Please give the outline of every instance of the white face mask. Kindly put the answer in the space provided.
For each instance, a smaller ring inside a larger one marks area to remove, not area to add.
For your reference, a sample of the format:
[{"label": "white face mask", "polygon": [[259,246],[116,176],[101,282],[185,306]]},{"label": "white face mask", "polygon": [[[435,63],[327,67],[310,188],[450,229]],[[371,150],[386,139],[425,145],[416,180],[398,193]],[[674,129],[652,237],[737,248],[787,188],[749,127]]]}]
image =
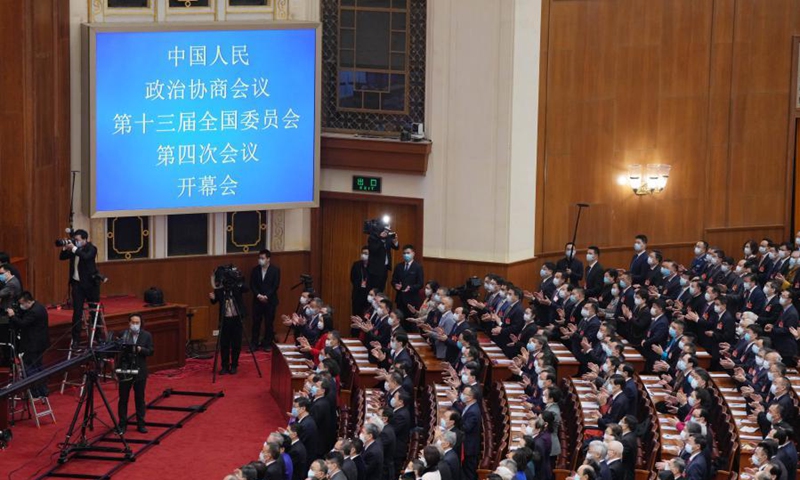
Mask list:
[{"label": "white face mask", "polygon": [[438,307],[437,307],[440,312],[443,313],[446,311],[446,308],[444,304],[439,304]]},{"label": "white face mask", "polygon": [[427,288],[426,287],[425,292],[426,297],[430,297],[432,293],[432,289],[431,288]]},{"label": "white face mask", "polygon": [[134,325],[130,325],[130,328],[131,332],[135,333],[139,333],[141,328],[141,325],[139,324],[132,324]]},{"label": "white face mask", "polygon": [[694,250],[695,255],[699,256],[700,255],[702,254],[702,249],[699,247],[695,247]]},{"label": "white face mask", "polygon": [[267,260],[265,259],[259,258],[258,262],[260,266],[264,267],[267,263]]},{"label": "white face mask", "polygon": [[655,307],[651,307],[650,312],[650,313],[652,317],[656,317],[658,312],[657,311]]},{"label": "white face mask", "polygon": [[595,255],[590,253],[587,253],[586,258],[587,262],[593,262],[595,259]]},{"label": "white face mask", "polygon": [[361,254],[360,259],[365,262],[368,261],[369,256],[367,255],[369,254]]}]

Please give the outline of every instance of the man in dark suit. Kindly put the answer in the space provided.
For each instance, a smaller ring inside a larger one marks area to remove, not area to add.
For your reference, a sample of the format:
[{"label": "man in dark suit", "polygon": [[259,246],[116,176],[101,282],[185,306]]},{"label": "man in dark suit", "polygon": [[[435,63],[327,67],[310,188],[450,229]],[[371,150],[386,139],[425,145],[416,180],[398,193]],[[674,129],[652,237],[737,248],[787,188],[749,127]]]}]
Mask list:
[{"label": "man in dark suit", "polygon": [[327,468],[327,476],[328,480],[347,480],[347,476],[342,469],[344,461],[343,455],[337,451],[331,451],[325,456],[325,461]]},{"label": "man in dark suit", "polygon": [[406,371],[412,371],[414,363],[408,348],[409,339],[407,334],[401,331],[395,335],[390,342],[390,346],[391,348],[388,355],[384,352],[378,352],[378,355],[384,354],[384,358],[378,358],[380,367],[388,370],[393,366],[399,364],[404,364]]},{"label": "man in dark suit", "polygon": [[628,413],[619,423],[622,429],[622,433],[621,442],[623,446],[622,462],[626,473],[625,480],[633,480],[635,467],[638,454],[638,437],[636,431],[638,427],[637,417]]},{"label": "man in dark suit", "polygon": [[764,330],[770,334],[773,346],[780,354],[783,359],[791,361],[797,355],[798,351],[797,341],[791,333],[791,328],[798,328],[798,311],[793,305],[792,293],[788,290],[785,290],[780,293],[779,303],[781,307],[781,312],[775,324],[768,324],[764,326]]},{"label": "man in dark suit", "polygon": [[330,393],[331,383],[327,378],[319,378],[315,375],[314,379],[316,383],[312,388],[311,392],[312,396],[309,412],[313,418],[319,430],[320,437],[319,441],[320,445],[320,454],[329,451],[333,446],[335,442],[335,436],[337,432],[335,420],[332,416],[332,410],[330,402],[327,396]]},{"label": "man in dark suit", "polygon": [[[26,376],[34,375],[42,369],[42,356],[50,345],[48,325],[48,312],[44,305],[34,300],[30,292],[24,291],[19,298],[19,306],[22,314],[17,318],[13,309],[8,309],[7,313],[10,319],[11,325],[17,330],[21,337],[19,346],[22,353]],[[47,396],[48,392],[46,382],[42,382],[30,388],[32,394],[35,398]]]},{"label": "man in dark suit", "polygon": [[360,438],[364,444],[364,449],[363,458],[365,466],[365,478],[369,480],[374,480],[382,478],[384,457],[384,450],[379,438],[380,432],[379,427],[372,423],[366,423],[362,429]]},{"label": "man in dark suit", "polygon": [[391,250],[398,250],[399,244],[396,235],[390,235],[387,226],[379,232],[375,231],[370,232],[368,242],[369,257],[368,260],[368,289],[376,288],[379,291],[384,291],[388,274],[392,267]]},{"label": "man in dark suit", "polygon": [[660,355],[652,350],[653,345],[657,345],[663,348],[666,346],[669,335],[669,322],[665,314],[666,306],[665,300],[659,298],[654,301],[650,309],[650,313],[652,320],[641,346],[641,353],[647,360],[646,371],[652,371],[654,362],[660,359]]},{"label": "man in dark suit", "polygon": [[10,264],[0,264],[0,318],[3,318],[7,316],[7,309],[11,308],[18,299],[22,292],[21,284],[19,279],[13,275]]},{"label": "man in dark suit", "polygon": [[[277,291],[280,285],[280,270],[277,266],[271,265],[271,252],[267,249],[259,251],[258,264],[251,271],[250,286],[253,296],[253,310],[251,340],[250,349],[254,350],[260,346],[265,350],[270,350],[274,337],[274,324],[276,308],[279,302]],[[262,320],[266,326],[263,339],[259,342]]]},{"label": "man in dark suit", "polygon": [[586,280],[585,285],[586,296],[589,298],[598,298],[602,293],[605,286],[604,281],[604,271],[603,266],[599,263],[600,249],[596,245],[588,247],[586,256],[587,264],[585,272],[585,276]]},{"label": "man in dark suit", "polygon": [[610,472],[611,480],[626,480],[627,474],[625,467],[622,461],[623,451],[624,448],[622,443],[618,441],[611,441],[608,445],[607,457],[606,458],[606,463]]},{"label": "man in dark suit", "polygon": [[395,432],[396,442],[394,462],[397,467],[401,467],[404,462],[408,452],[408,447],[410,432],[413,427],[412,418],[410,409],[411,397],[407,392],[401,390],[395,393],[391,403],[392,415],[389,421]]},{"label": "man in dark suit", "polygon": [[556,263],[555,270],[564,272],[569,283],[575,286],[577,286],[583,277],[584,269],[583,263],[577,258],[577,250],[575,246],[571,241],[565,244],[565,257],[561,259]]},{"label": "man in dark suit", "polygon": [[381,476],[381,480],[392,480],[397,478],[396,472],[395,459],[397,448],[397,440],[394,428],[391,424],[393,413],[391,407],[384,407],[380,412],[380,422],[377,417],[372,417],[371,422],[378,426],[380,431],[379,438],[380,442],[383,447],[383,466]]},{"label": "man in dark suit", "polygon": [[635,253],[631,262],[630,269],[633,285],[644,285],[647,274],[649,270],[648,260],[647,243],[648,241],[646,235],[640,234],[635,237],[634,246]]},{"label": "man in dark suit", "polygon": [[142,329],[142,317],[137,314],[131,314],[129,318],[129,328],[121,334],[121,343],[125,345],[133,345],[131,353],[121,353],[119,367],[128,370],[139,370],[136,374],[122,374],[119,379],[119,398],[118,405],[119,425],[122,432],[126,430],[128,415],[128,403],[131,387],[134,391],[137,422],[137,431],[141,433],[147,433],[145,422],[146,405],[145,400],[145,391],[148,372],[146,358],[154,353],[153,339],[150,333]]},{"label": "man in dark suit", "polygon": [[310,414],[311,401],[305,396],[297,396],[293,403],[292,416],[296,417],[296,422],[303,428],[297,433],[300,440],[306,448],[308,459],[319,458],[323,452],[319,436],[319,429],[316,422]]},{"label": "man in dark suit", "polygon": [[443,461],[447,466],[449,470],[451,480],[461,480],[461,461],[459,453],[454,448],[457,441],[457,436],[455,432],[451,431],[447,431],[442,433],[439,441],[439,445],[444,453],[443,457]]},{"label": "man in dark suit", "polygon": [[395,302],[397,306],[407,319],[414,316],[408,308],[409,304],[418,310],[421,304],[421,298],[419,292],[424,285],[424,275],[422,265],[414,260],[415,254],[415,248],[411,245],[405,245],[403,248],[403,262],[398,263],[395,267],[392,277],[391,283],[396,293]]},{"label": "man in dark suit", "polygon": [[706,441],[703,435],[699,434],[690,434],[686,442],[686,451],[690,457],[686,461],[685,479],[690,480],[709,480],[709,475],[708,463],[704,452],[706,445]]},{"label": "man in dark suit", "polygon": [[773,459],[781,462],[784,466],[787,472],[797,472],[798,456],[796,447],[794,443],[789,437],[787,430],[779,427],[774,429],[773,437],[779,446]]},{"label": "man in dark suit", "polygon": [[358,472],[357,477],[358,480],[367,480],[366,473],[366,465],[363,457],[364,445],[363,441],[359,438],[353,438],[352,441],[353,447],[351,451],[351,458],[355,464]]},{"label": "man in dark suit", "polygon": [[757,274],[749,273],[743,276],[743,285],[741,295],[740,293],[741,299],[738,303],[740,312],[745,312],[749,311],[754,313],[757,315],[761,315],[766,304],[766,297],[761,287],[758,283],[758,279]]},{"label": "man in dark suit", "polygon": [[353,446],[353,440],[345,438],[338,441],[337,444],[344,457],[343,463],[341,468],[348,480],[358,480],[358,469],[352,457],[354,455]]},{"label": "man in dark suit", "polygon": [[279,446],[273,443],[265,443],[262,448],[262,455],[266,468],[266,472],[263,478],[265,480],[284,480],[284,475],[283,470],[278,460],[281,455]]},{"label": "man in dark suit", "polygon": [[72,241],[63,247],[59,256],[60,260],[69,260],[69,277],[71,288],[73,310],[72,323],[72,331],[73,349],[80,341],[81,325],[83,314],[83,308],[84,302],[99,303],[100,289],[96,264],[97,248],[88,239],[89,235],[84,229],[74,231]]},{"label": "man in dark suit", "polygon": [[610,407],[606,413],[601,415],[598,410],[596,413],[598,426],[600,430],[605,430],[608,424],[615,423],[619,423],[622,418],[628,413],[629,406],[627,398],[623,391],[625,384],[625,379],[620,375],[613,375],[608,383],[611,387],[609,399]]},{"label": "man in dark suit", "polygon": [[369,275],[368,270],[369,250],[368,246],[362,246],[360,258],[351,265],[350,280],[352,289],[351,298],[351,303],[352,309],[351,314],[355,316],[362,316],[368,308],[367,298],[369,291]]},{"label": "man in dark suit", "polygon": [[214,291],[209,293],[209,298],[212,304],[219,304],[219,316],[221,327],[219,334],[219,339],[221,359],[221,366],[220,375],[231,374],[236,374],[238,369],[238,361],[241,349],[243,325],[243,320],[246,315],[242,298],[242,294],[247,291],[247,287],[243,285],[239,287],[234,286],[230,289],[225,288],[222,284],[218,284]]},{"label": "man in dark suit", "polygon": [[494,319],[499,319],[501,323],[490,330],[491,336],[495,343],[503,348],[507,346],[511,341],[511,335],[518,335],[525,324],[524,315],[524,309],[521,302],[522,294],[522,290],[515,286],[513,286],[507,290],[507,298],[509,306],[502,315],[495,316]]},{"label": "man in dark suit", "polygon": [[680,280],[680,276],[678,273],[678,266],[676,262],[667,258],[661,265],[661,273],[664,277],[664,279],[660,289],[659,295],[664,298],[670,300],[677,300],[682,290]]},{"label": "man in dark suit", "polygon": [[300,439],[303,426],[296,422],[288,427],[287,431],[291,444],[288,453],[291,459],[293,468],[292,476],[292,480],[305,480],[308,467],[308,453],[306,447]]},{"label": "man in dark suit", "polygon": [[475,386],[466,386],[460,396],[461,403],[465,406],[461,409],[462,421],[462,429],[464,433],[463,448],[462,480],[477,480],[477,473],[478,459],[480,455],[480,450],[482,434],[482,420],[481,409],[479,401],[480,393]]}]

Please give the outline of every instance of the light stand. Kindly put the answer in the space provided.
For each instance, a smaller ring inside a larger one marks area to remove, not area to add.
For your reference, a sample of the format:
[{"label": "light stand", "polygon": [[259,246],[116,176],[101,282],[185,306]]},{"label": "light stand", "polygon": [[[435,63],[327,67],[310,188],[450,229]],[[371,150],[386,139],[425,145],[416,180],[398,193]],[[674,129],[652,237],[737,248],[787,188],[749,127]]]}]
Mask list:
[{"label": "light stand", "polygon": [[574,230],[572,240],[572,248],[570,254],[569,263],[568,268],[570,268],[575,255],[577,249],[575,243],[577,238],[577,234],[582,210],[584,208],[589,208],[591,205],[583,203],[577,203],[578,211]]},{"label": "light stand", "polygon": [[[76,180],[77,171],[73,170],[71,173],[71,184],[70,205],[70,209],[68,221],[69,226],[67,232],[70,237],[72,236],[74,225],[74,195]],[[72,309],[71,283],[70,280],[72,273],[71,271],[67,281],[65,300],[62,304],[59,305],[61,309],[68,310]]]}]

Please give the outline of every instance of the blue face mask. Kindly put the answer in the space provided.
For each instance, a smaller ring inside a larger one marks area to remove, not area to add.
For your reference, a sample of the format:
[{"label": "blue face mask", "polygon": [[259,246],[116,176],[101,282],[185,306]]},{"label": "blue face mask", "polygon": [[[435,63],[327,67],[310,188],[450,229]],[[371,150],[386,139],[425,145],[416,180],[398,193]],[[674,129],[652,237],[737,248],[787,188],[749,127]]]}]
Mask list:
[{"label": "blue face mask", "polygon": [[299,414],[298,408],[297,407],[293,407],[291,411],[291,416],[297,418]]},{"label": "blue face mask", "polygon": [[528,343],[526,347],[529,352],[535,352],[536,348],[535,349],[535,344],[531,343]]},{"label": "blue face mask", "polygon": [[689,383],[693,390],[698,388],[698,384],[696,379],[694,377],[690,377],[689,379]]},{"label": "blue face mask", "polygon": [[747,332],[744,336],[744,340],[747,342],[750,342],[751,340],[751,335],[748,333]]},{"label": "blue face mask", "polygon": [[620,287],[624,289],[625,288],[627,288],[627,282],[623,281],[625,280],[620,280],[619,283]]},{"label": "blue face mask", "polygon": [[403,254],[403,257],[406,262],[410,262],[412,260],[412,256],[410,253],[407,253]]},{"label": "blue face mask", "polygon": [[457,346],[460,350],[461,349],[463,348],[463,345],[461,341],[457,341]]},{"label": "blue face mask", "polygon": [[608,277],[604,277],[604,284],[608,285],[612,283],[613,283],[613,281],[612,279]]},{"label": "blue face mask", "polygon": [[662,276],[666,277],[670,275],[670,270],[667,268],[663,267],[662,266],[661,271]]},{"label": "blue face mask", "polygon": [[310,390],[310,392],[312,396],[316,396],[316,395],[318,391],[318,387],[315,385],[313,385]]},{"label": "blue face mask", "polygon": [[461,393],[460,396],[460,398],[461,402],[466,403],[467,403],[467,397],[465,393]]},{"label": "blue face mask", "polygon": [[670,337],[675,338],[677,335],[677,333],[675,329],[671,327],[669,329],[669,333]]},{"label": "blue face mask", "polygon": [[689,280],[685,278],[681,277],[680,280],[680,285],[683,287],[687,286],[689,282]]}]

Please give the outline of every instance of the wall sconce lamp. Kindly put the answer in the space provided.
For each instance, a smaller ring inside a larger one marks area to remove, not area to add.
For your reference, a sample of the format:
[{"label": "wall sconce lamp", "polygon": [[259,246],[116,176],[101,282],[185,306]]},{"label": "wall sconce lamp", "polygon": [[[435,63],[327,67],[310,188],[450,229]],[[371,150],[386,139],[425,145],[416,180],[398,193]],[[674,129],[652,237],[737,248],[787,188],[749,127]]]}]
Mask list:
[{"label": "wall sconce lamp", "polygon": [[667,186],[671,166],[666,164],[648,164],[646,165],[636,164],[628,166],[628,184],[633,191],[637,196],[650,195],[662,192]]}]

